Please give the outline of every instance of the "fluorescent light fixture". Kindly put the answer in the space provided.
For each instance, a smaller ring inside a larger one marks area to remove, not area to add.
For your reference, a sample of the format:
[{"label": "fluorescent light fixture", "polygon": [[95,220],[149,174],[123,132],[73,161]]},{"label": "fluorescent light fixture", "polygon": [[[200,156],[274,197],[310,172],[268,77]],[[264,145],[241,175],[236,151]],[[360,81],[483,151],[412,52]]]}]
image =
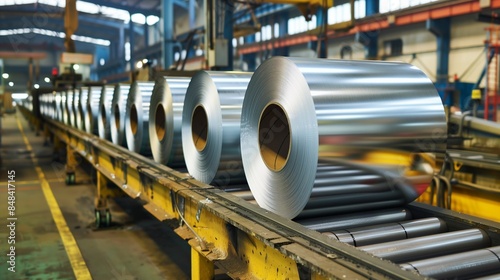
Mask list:
[{"label": "fluorescent light fixture", "polygon": [[[31,33],[48,36],[61,38],[65,38],[65,33],[56,31],[37,28],[19,28],[21,29],[16,29],[0,30],[0,36],[5,36],[23,34],[27,34]],[[108,40],[101,39],[84,36],[76,35],[73,34],[71,38],[76,41],[79,41],[93,44],[106,46],[110,46],[111,42]]]},{"label": "fluorescent light fixture", "polygon": [[50,83],[50,78],[49,77],[45,77],[44,80],[46,83]]},{"label": "fluorescent light fixture", "polygon": [[3,73],[2,76],[4,79],[8,79],[9,78],[9,74],[7,73]]},{"label": "fluorescent light fixture", "polygon": [[39,87],[39,84],[34,84],[34,88],[37,89],[39,89],[40,85]]},{"label": "fluorescent light fixture", "polygon": [[28,97],[28,94],[26,93],[12,93],[12,98],[15,99],[24,99]]},{"label": "fluorescent light fixture", "polygon": [[104,58],[100,58],[99,62],[100,66],[103,66],[105,63],[105,59]]},{"label": "fluorescent light fixture", "polygon": [[12,82],[9,82],[9,86],[12,87],[14,86],[14,82],[10,81]]}]

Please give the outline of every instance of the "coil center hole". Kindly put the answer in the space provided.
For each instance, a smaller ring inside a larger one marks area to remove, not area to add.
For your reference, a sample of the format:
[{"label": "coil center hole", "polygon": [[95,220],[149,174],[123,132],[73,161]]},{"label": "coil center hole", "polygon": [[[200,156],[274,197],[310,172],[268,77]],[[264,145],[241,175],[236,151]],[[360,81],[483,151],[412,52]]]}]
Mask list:
[{"label": "coil center hole", "polygon": [[116,126],[117,131],[120,131],[120,110],[118,104],[116,104],[114,108],[115,128]]},{"label": "coil center hole", "polygon": [[208,118],[205,110],[203,106],[199,105],[193,111],[191,124],[192,134],[192,139],[195,146],[198,151],[204,150],[206,146],[208,135]]},{"label": "coil center hole", "polygon": [[164,108],[162,104],[158,104],[156,109],[155,116],[155,128],[157,136],[159,141],[163,141],[166,131],[166,116]]},{"label": "coil center hole", "polygon": [[276,104],[269,104],[262,113],[259,122],[259,144],[261,157],[268,168],[276,172],[282,170],[286,164],[288,159],[291,145],[290,140],[290,130],[288,118],[282,107]]},{"label": "coil center hole", "polygon": [[138,113],[135,104],[132,104],[130,111],[130,127],[132,131],[133,135],[136,135],[138,128]]},{"label": "coil center hole", "polygon": [[106,113],[106,109],[104,103],[103,105],[102,103],[100,112],[101,114],[101,121],[103,125],[103,127],[106,127],[107,119]]}]

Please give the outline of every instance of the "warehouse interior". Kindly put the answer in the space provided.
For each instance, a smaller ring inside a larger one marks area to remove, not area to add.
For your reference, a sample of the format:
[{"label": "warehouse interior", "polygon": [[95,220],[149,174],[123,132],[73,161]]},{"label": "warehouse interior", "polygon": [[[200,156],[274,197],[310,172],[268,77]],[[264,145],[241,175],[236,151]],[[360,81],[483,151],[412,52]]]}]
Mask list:
[{"label": "warehouse interior", "polygon": [[0,1],[0,200],[1,236],[0,279],[500,279],[500,0],[6,0]]}]

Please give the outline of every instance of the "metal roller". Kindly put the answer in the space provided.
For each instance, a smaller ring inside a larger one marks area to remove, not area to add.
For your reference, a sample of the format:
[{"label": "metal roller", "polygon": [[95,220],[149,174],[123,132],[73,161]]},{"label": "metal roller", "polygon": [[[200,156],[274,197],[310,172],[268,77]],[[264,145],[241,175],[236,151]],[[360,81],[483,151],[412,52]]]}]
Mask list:
[{"label": "metal roller", "polygon": [[114,92],[111,107],[110,127],[111,137],[112,143],[125,147],[127,146],[125,135],[125,116],[127,105],[127,101],[129,93],[130,88],[130,84],[117,84],[114,89]]},{"label": "metal roller", "polygon": [[149,114],[151,97],[154,85],[154,82],[134,82],[131,86],[127,101],[125,120],[125,134],[127,145],[130,150],[141,154],[147,156],[151,155],[151,151],[148,128],[149,128]]},{"label": "metal roller", "polygon": [[100,86],[90,86],[88,89],[88,96],[85,103],[85,111],[86,113],[84,121],[85,121],[85,131],[90,134],[99,135],[98,124],[99,105],[101,97],[102,87]]},{"label": "metal roller", "polygon": [[76,120],[77,128],[81,130],[87,131],[85,121],[87,113],[87,104],[89,96],[89,91],[88,87],[81,87],[79,92],[79,96],[78,109],[77,107],[78,112]]},{"label": "metal roller", "polygon": [[393,209],[388,209],[349,214],[331,216],[327,216],[319,218],[305,219],[298,219],[297,222],[310,229],[322,232],[337,230],[341,229],[358,227],[404,221],[412,218],[411,212],[403,208],[397,208]]},{"label": "metal roller", "polygon": [[151,107],[149,113],[149,134],[152,153],[155,161],[171,167],[184,167],[185,165],[182,149],[182,139],[181,135],[182,121],[182,112],[185,95],[191,78],[183,77],[161,77],[156,80],[151,98]]},{"label": "metal roller", "polygon": [[73,89],[72,94],[73,92],[72,106],[71,125],[76,128],[79,129],[80,129],[81,126],[82,125],[77,123],[78,120],[81,120],[81,117],[77,116],[79,115],[79,109],[78,111],[79,105],[79,103],[80,89]]},{"label": "metal roller", "polygon": [[115,85],[106,85],[102,87],[99,101],[98,124],[98,136],[103,139],[111,140],[111,117],[113,97],[115,89]]},{"label": "metal roller", "polygon": [[444,256],[415,261],[408,263],[401,264],[400,266],[404,269],[417,272],[422,275],[432,278],[439,279],[470,279],[474,277],[489,276],[483,279],[496,279],[494,274],[500,273],[500,246],[483,249]]},{"label": "metal roller", "polygon": [[[443,105],[433,84],[424,73],[412,65],[406,63],[273,57],[260,65],[250,81],[243,105],[241,123],[241,140],[243,164],[250,188],[260,206],[283,216],[293,218],[303,210],[309,200],[316,178],[318,164],[328,165],[328,160],[336,159],[335,165],[358,166],[377,176],[382,176],[390,188],[399,190],[402,204],[413,201],[426,189],[432,178],[434,160],[421,152],[443,152],[446,147],[447,130]],[[362,208],[368,204],[359,204]]]},{"label": "metal roller", "polygon": [[405,262],[433,257],[482,248],[490,245],[490,239],[486,232],[480,229],[468,229],[427,236],[408,239],[358,247],[362,250],[384,259],[390,260],[397,263]]},{"label": "metal roller", "polygon": [[240,125],[241,109],[246,89],[252,73],[238,72],[220,72],[200,71],[191,79],[184,102],[182,117],[182,146],[188,172],[199,181],[223,188],[233,184],[240,184],[245,182],[240,149]]},{"label": "metal roller", "polygon": [[354,246],[362,246],[391,241],[400,240],[434,234],[440,233],[446,231],[447,227],[445,222],[438,218],[427,218],[421,219],[407,221],[403,221],[395,223],[383,224],[366,227],[353,228],[328,232],[323,233],[342,242],[350,244]]}]

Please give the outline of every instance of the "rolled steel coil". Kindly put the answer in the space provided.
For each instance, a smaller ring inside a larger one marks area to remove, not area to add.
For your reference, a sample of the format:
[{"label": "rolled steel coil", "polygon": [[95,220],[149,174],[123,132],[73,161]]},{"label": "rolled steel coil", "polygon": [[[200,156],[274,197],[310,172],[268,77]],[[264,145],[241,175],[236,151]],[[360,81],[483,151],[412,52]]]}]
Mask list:
[{"label": "rolled steel coil", "polygon": [[[262,64],[253,75],[248,87],[243,105],[241,123],[241,138],[243,165],[248,182],[258,204],[264,208],[289,218],[295,217],[307,206],[317,179],[328,178],[329,171],[318,169],[318,165],[344,165],[374,177],[356,178],[358,187],[352,189],[343,200],[346,207],[340,209],[335,207],[338,200],[329,203],[322,194],[323,205],[329,205],[333,213],[345,212],[394,206],[412,201],[424,191],[431,180],[433,159],[421,152],[444,152],[446,145],[446,126],[444,110],[439,96],[432,82],[416,67],[405,63],[273,57]],[[370,187],[372,181],[381,182],[388,199],[384,199],[384,195],[375,196],[373,202],[368,194],[381,192]],[[320,186],[333,188],[337,186],[334,180]],[[364,197],[349,203],[360,193],[359,188],[363,189]],[[324,215],[330,211],[324,208],[315,212]],[[343,182],[340,187],[348,191]]]},{"label": "rolled steel coil", "polygon": [[154,82],[134,82],[131,86],[127,101],[125,121],[125,133],[127,145],[130,151],[136,152],[146,156],[151,155],[151,150],[149,138],[149,114],[151,97],[154,85]]},{"label": "rolled steel coil", "polygon": [[88,100],[89,94],[89,88],[87,87],[81,87],[79,93],[78,106],[77,110],[78,112],[76,115],[76,124],[78,129],[86,131],[85,124],[85,120],[87,112],[87,107],[86,105]]},{"label": "rolled steel coil", "polygon": [[82,119],[78,116],[79,114],[79,109],[78,111],[80,101],[79,100],[80,93],[80,89],[75,89],[71,92],[73,93],[72,106],[72,115],[70,115],[71,119],[71,125],[76,128],[80,129],[81,125],[77,121]]},{"label": "rolled steel coil", "polygon": [[234,184],[241,184],[244,180],[244,174],[241,162],[240,139],[240,127],[241,110],[246,89],[251,77],[251,73],[237,72],[216,72],[200,71],[192,77],[185,97],[182,115],[182,146],[188,172],[199,181],[218,186],[222,188]]},{"label": "rolled steel coil", "polygon": [[486,276],[484,279],[496,279],[494,273],[500,273],[500,246],[488,248],[460,253],[438,257],[414,261],[409,263],[401,264],[401,267],[407,270],[415,271],[422,275],[435,279],[471,279],[475,277]]},{"label": "rolled steel coil", "polygon": [[125,136],[125,116],[126,112],[128,95],[129,95],[130,85],[128,84],[119,84],[115,85],[112,103],[111,110],[111,115],[110,119],[111,123],[110,125],[111,137],[112,143],[125,147],[127,147]]},{"label": "rolled steel coil", "polygon": [[98,134],[101,139],[111,140],[111,117],[113,97],[115,89],[115,85],[106,85],[102,87],[99,101],[98,124]]},{"label": "rolled steel coil", "polygon": [[156,80],[151,98],[151,102],[149,114],[149,130],[150,144],[154,160],[162,164],[175,168],[185,166],[184,158],[182,148],[182,139],[181,135],[182,121],[182,111],[187,88],[191,79],[186,77],[161,77]]},{"label": "rolled steel coil", "polygon": [[90,134],[99,135],[98,126],[98,122],[99,104],[103,87],[101,86],[90,86],[88,89],[88,97],[85,104],[85,110],[86,114],[84,119],[85,125],[85,131]]},{"label": "rolled steel coil", "polygon": [[71,123],[73,113],[72,111],[73,97],[72,90],[65,90],[64,92],[65,94],[63,99],[64,101],[64,113],[63,117],[64,121],[64,124],[71,126],[72,125],[72,121]]},{"label": "rolled steel coil", "polygon": [[56,92],[55,95],[55,120],[62,122],[62,93],[60,92]]}]

